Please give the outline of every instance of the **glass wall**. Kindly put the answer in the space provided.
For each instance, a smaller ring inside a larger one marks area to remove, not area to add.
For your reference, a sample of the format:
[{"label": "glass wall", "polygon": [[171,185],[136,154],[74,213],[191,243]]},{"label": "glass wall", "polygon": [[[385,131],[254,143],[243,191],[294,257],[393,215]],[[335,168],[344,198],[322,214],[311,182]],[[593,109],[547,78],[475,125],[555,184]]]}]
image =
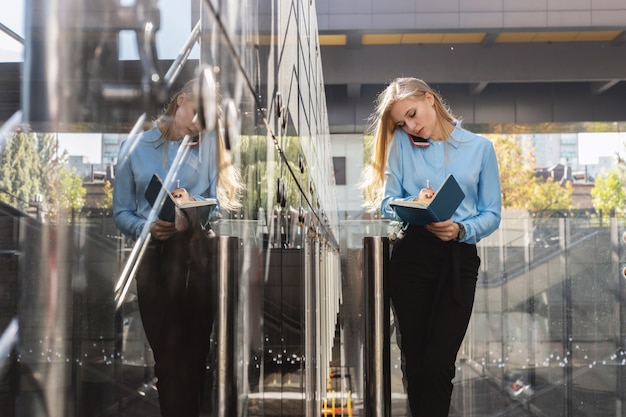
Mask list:
[{"label": "glass wall", "polygon": [[[32,0],[25,3],[25,58],[21,72],[22,103],[18,112],[3,122],[0,134],[2,252],[1,357],[0,413],[4,416],[72,416],[159,415],[153,352],[146,338],[138,304],[136,268],[152,249],[149,229],[132,238],[122,235],[112,220],[111,201],[122,160],[120,142],[150,128],[170,98],[188,80],[195,79],[197,115],[204,127],[199,146],[219,135],[225,143],[216,169],[236,171],[241,180],[239,208],[224,208],[201,229],[208,244],[183,246],[201,257],[209,267],[206,279],[218,291],[212,301],[217,314],[211,337],[205,343],[213,348],[206,362],[208,373],[201,410],[212,415],[319,415],[330,372],[341,291],[337,213],[325,97],[313,1],[143,1],[130,2],[74,0],[67,2]],[[182,145],[170,166],[183,172],[187,161]],[[162,179],[171,190],[175,176]]]},{"label": "glass wall", "polygon": [[623,386],[625,319],[623,308],[624,286],[623,263],[626,245],[623,219],[604,220],[575,218],[539,219],[513,218],[506,221],[504,226],[482,246],[484,263],[482,279],[473,322],[462,353],[465,366],[471,367],[481,377],[497,381],[497,386],[506,392],[515,407],[554,416],[622,416]]},{"label": "glass wall", "polygon": [[[624,262],[626,251],[626,226],[622,217],[606,220],[571,218],[538,219],[506,212],[498,232],[478,244],[482,261],[474,310],[469,329],[458,357],[450,416],[623,416],[625,351]],[[341,226],[342,267],[346,287],[363,287],[363,236],[382,236],[385,240],[394,227],[387,221],[342,221]],[[363,372],[366,359],[362,357],[366,328],[361,319],[365,305],[362,294],[355,299],[343,300],[341,312],[348,360],[346,364],[357,379]],[[392,315],[390,326],[390,359],[391,409],[394,416],[408,416],[402,376],[402,362]]]}]

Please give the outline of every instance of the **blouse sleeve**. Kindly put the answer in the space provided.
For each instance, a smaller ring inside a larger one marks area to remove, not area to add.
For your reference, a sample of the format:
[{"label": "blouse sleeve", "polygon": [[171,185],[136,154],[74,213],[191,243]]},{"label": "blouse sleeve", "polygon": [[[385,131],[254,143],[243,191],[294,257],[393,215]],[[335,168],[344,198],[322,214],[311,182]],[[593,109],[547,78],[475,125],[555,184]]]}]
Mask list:
[{"label": "blouse sleeve", "polygon": [[[137,214],[138,206],[136,199],[136,194],[135,183],[129,154],[128,156],[120,160],[116,168],[115,182],[113,192],[113,218],[116,225],[120,231],[130,238],[134,239],[138,238],[145,224],[146,220]],[[123,148],[126,142],[123,142],[121,146]]]}]

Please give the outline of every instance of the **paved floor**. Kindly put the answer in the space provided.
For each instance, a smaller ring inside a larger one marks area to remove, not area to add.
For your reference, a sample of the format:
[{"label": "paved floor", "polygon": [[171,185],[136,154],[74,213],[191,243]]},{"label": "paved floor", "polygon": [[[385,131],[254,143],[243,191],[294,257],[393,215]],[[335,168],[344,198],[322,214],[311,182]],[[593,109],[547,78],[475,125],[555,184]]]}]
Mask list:
[{"label": "paved floor", "polygon": [[[526,417],[534,415],[521,402],[514,400],[504,393],[488,379],[480,376],[470,366],[461,366],[458,370],[454,383],[454,389],[450,413],[450,417]],[[288,388],[289,384],[284,384],[282,392],[271,390],[272,382],[276,380],[275,376],[266,377],[266,392],[262,395],[256,395],[249,401],[249,417],[264,416],[292,416],[303,415],[303,408],[300,385],[297,377],[289,377],[289,382],[293,384],[293,391]],[[135,393],[127,391],[122,407],[108,415],[118,417],[159,417],[157,393],[152,384],[144,384]],[[395,376],[392,385],[392,417],[410,417],[406,405],[406,398],[401,389],[401,383]],[[357,417],[363,415],[362,405],[355,401],[353,416]],[[286,375],[282,378],[286,383]],[[210,415],[206,412],[202,417]]]}]

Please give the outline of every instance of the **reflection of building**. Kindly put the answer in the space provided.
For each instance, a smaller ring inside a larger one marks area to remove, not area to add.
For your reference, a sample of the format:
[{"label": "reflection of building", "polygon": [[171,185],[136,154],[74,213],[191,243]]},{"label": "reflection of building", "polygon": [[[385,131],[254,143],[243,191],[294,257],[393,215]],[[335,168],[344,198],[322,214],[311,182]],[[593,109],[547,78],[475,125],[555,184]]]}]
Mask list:
[{"label": "reflection of building", "polygon": [[82,178],[89,177],[94,165],[90,164],[88,156],[76,155],[69,155],[68,160],[68,165],[69,169],[76,169],[76,173]]},{"label": "reflection of building", "polygon": [[90,163],[88,156],[74,155],[70,155],[68,159],[68,165],[69,169],[75,168],[77,173],[83,181],[83,186],[86,190],[84,209],[98,209],[103,207],[106,196],[104,190],[104,185],[107,180],[112,183],[114,175],[113,168],[117,160],[120,143],[127,134],[116,134],[105,133],[100,136],[102,153],[101,156],[101,163]]},{"label": "reflection of building", "polygon": [[[579,136],[584,135],[590,135],[587,133],[559,133],[557,134],[542,134],[520,135],[521,140],[530,139],[532,146],[532,151],[535,158],[535,167],[546,167],[555,166],[561,164],[567,164],[571,169],[573,173],[579,173],[578,177],[585,178],[585,172],[588,178],[598,177],[603,170],[611,170],[615,165],[615,155],[609,154],[597,157],[597,163],[585,163],[585,155],[580,153],[581,145],[579,142]],[[609,132],[603,133],[599,132],[594,134],[594,138],[603,139],[612,137],[617,133],[613,132]]]},{"label": "reflection of building", "polygon": [[336,185],[336,192],[338,204],[342,213],[342,218],[349,219],[359,218],[363,210],[362,203],[359,190],[357,185],[363,168],[364,152],[362,135],[346,134],[340,135],[333,135],[332,146]]},{"label": "reflection of building", "polygon": [[127,136],[127,134],[109,133],[105,133],[102,137],[102,164],[106,165],[107,164],[115,165],[117,162],[117,158],[121,141]]},{"label": "reflection of building", "polygon": [[112,178],[112,168],[117,162],[117,158],[121,141],[127,136],[127,134],[115,133],[105,133],[100,136],[101,144],[101,163],[92,163],[89,158],[83,155],[70,155],[68,161],[68,165],[70,169],[75,168],[79,176],[86,181],[91,181],[100,182]]},{"label": "reflection of building", "polygon": [[573,187],[572,194],[572,203],[575,208],[589,210],[593,210],[593,206],[591,200],[590,190],[594,185],[594,178],[584,172],[573,172],[570,165],[556,164],[548,168],[535,168],[535,175],[545,180],[549,178],[560,183],[571,182]]},{"label": "reflection of building", "polygon": [[84,208],[90,208],[88,209],[98,208],[102,208],[106,197],[104,189],[104,182],[99,181],[97,182],[84,182],[83,185],[86,190],[85,201]]}]

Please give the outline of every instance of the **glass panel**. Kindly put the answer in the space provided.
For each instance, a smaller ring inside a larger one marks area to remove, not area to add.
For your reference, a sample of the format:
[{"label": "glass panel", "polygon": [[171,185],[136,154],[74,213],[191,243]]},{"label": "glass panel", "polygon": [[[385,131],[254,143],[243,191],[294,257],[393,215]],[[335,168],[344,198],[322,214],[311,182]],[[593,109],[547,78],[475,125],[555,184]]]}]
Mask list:
[{"label": "glass panel", "polygon": [[[139,314],[140,301],[147,298],[134,278],[136,265],[143,265],[154,250],[152,243],[142,249],[150,232],[146,227],[129,238],[120,233],[111,216],[111,195],[121,185],[123,158],[118,158],[121,142],[149,128],[172,96],[189,78],[202,78],[201,115],[211,130],[201,138],[201,147],[221,132],[236,171],[244,184],[238,209],[223,208],[220,219],[204,225],[209,241],[187,248],[199,253],[213,291],[220,285],[224,258],[235,265],[236,293],[229,315],[217,321],[208,344],[212,349],[204,367],[208,370],[201,409],[230,395],[237,415],[319,415],[317,389],[327,377],[338,306],[336,225],[328,220],[337,217],[332,181],[322,169],[312,175],[311,166],[332,167],[322,84],[315,81],[322,68],[316,50],[315,12],[310,3],[216,1],[204,2],[127,2],[119,8],[108,2],[69,1],[76,24],[58,14],[45,21],[46,1],[27,1],[27,51],[32,51],[24,68],[26,92],[23,112],[2,127],[3,170],[21,158],[22,167],[3,177],[3,236],[7,236],[2,253],[3,287],[10,296],[2,307],[3,329],[18,315],[20,341],[3,364],[2,409],[12,415],[159,415],[153,344],[146,339],[146,318]],[[179,174],[162,175],[168,189],[183,175],[188,160],[179,153],[164,154],[173,170],[181,162]],[[210,383],[216,371],[219,378],[231,362],[235,390],[229,393],[221,379]],[[226,364],[220,354],[221,336],[232,341]],[[223,236],[236,238],[236,250],[221,246]],[[206,305],[217,309],[222,306],[215,297]],[[177,310],[162,306],[164,314],[175,314]],[[188,286],[197,283],[193,276],[187,276]],[[209,289],[197,288],[196,297]]]}]

